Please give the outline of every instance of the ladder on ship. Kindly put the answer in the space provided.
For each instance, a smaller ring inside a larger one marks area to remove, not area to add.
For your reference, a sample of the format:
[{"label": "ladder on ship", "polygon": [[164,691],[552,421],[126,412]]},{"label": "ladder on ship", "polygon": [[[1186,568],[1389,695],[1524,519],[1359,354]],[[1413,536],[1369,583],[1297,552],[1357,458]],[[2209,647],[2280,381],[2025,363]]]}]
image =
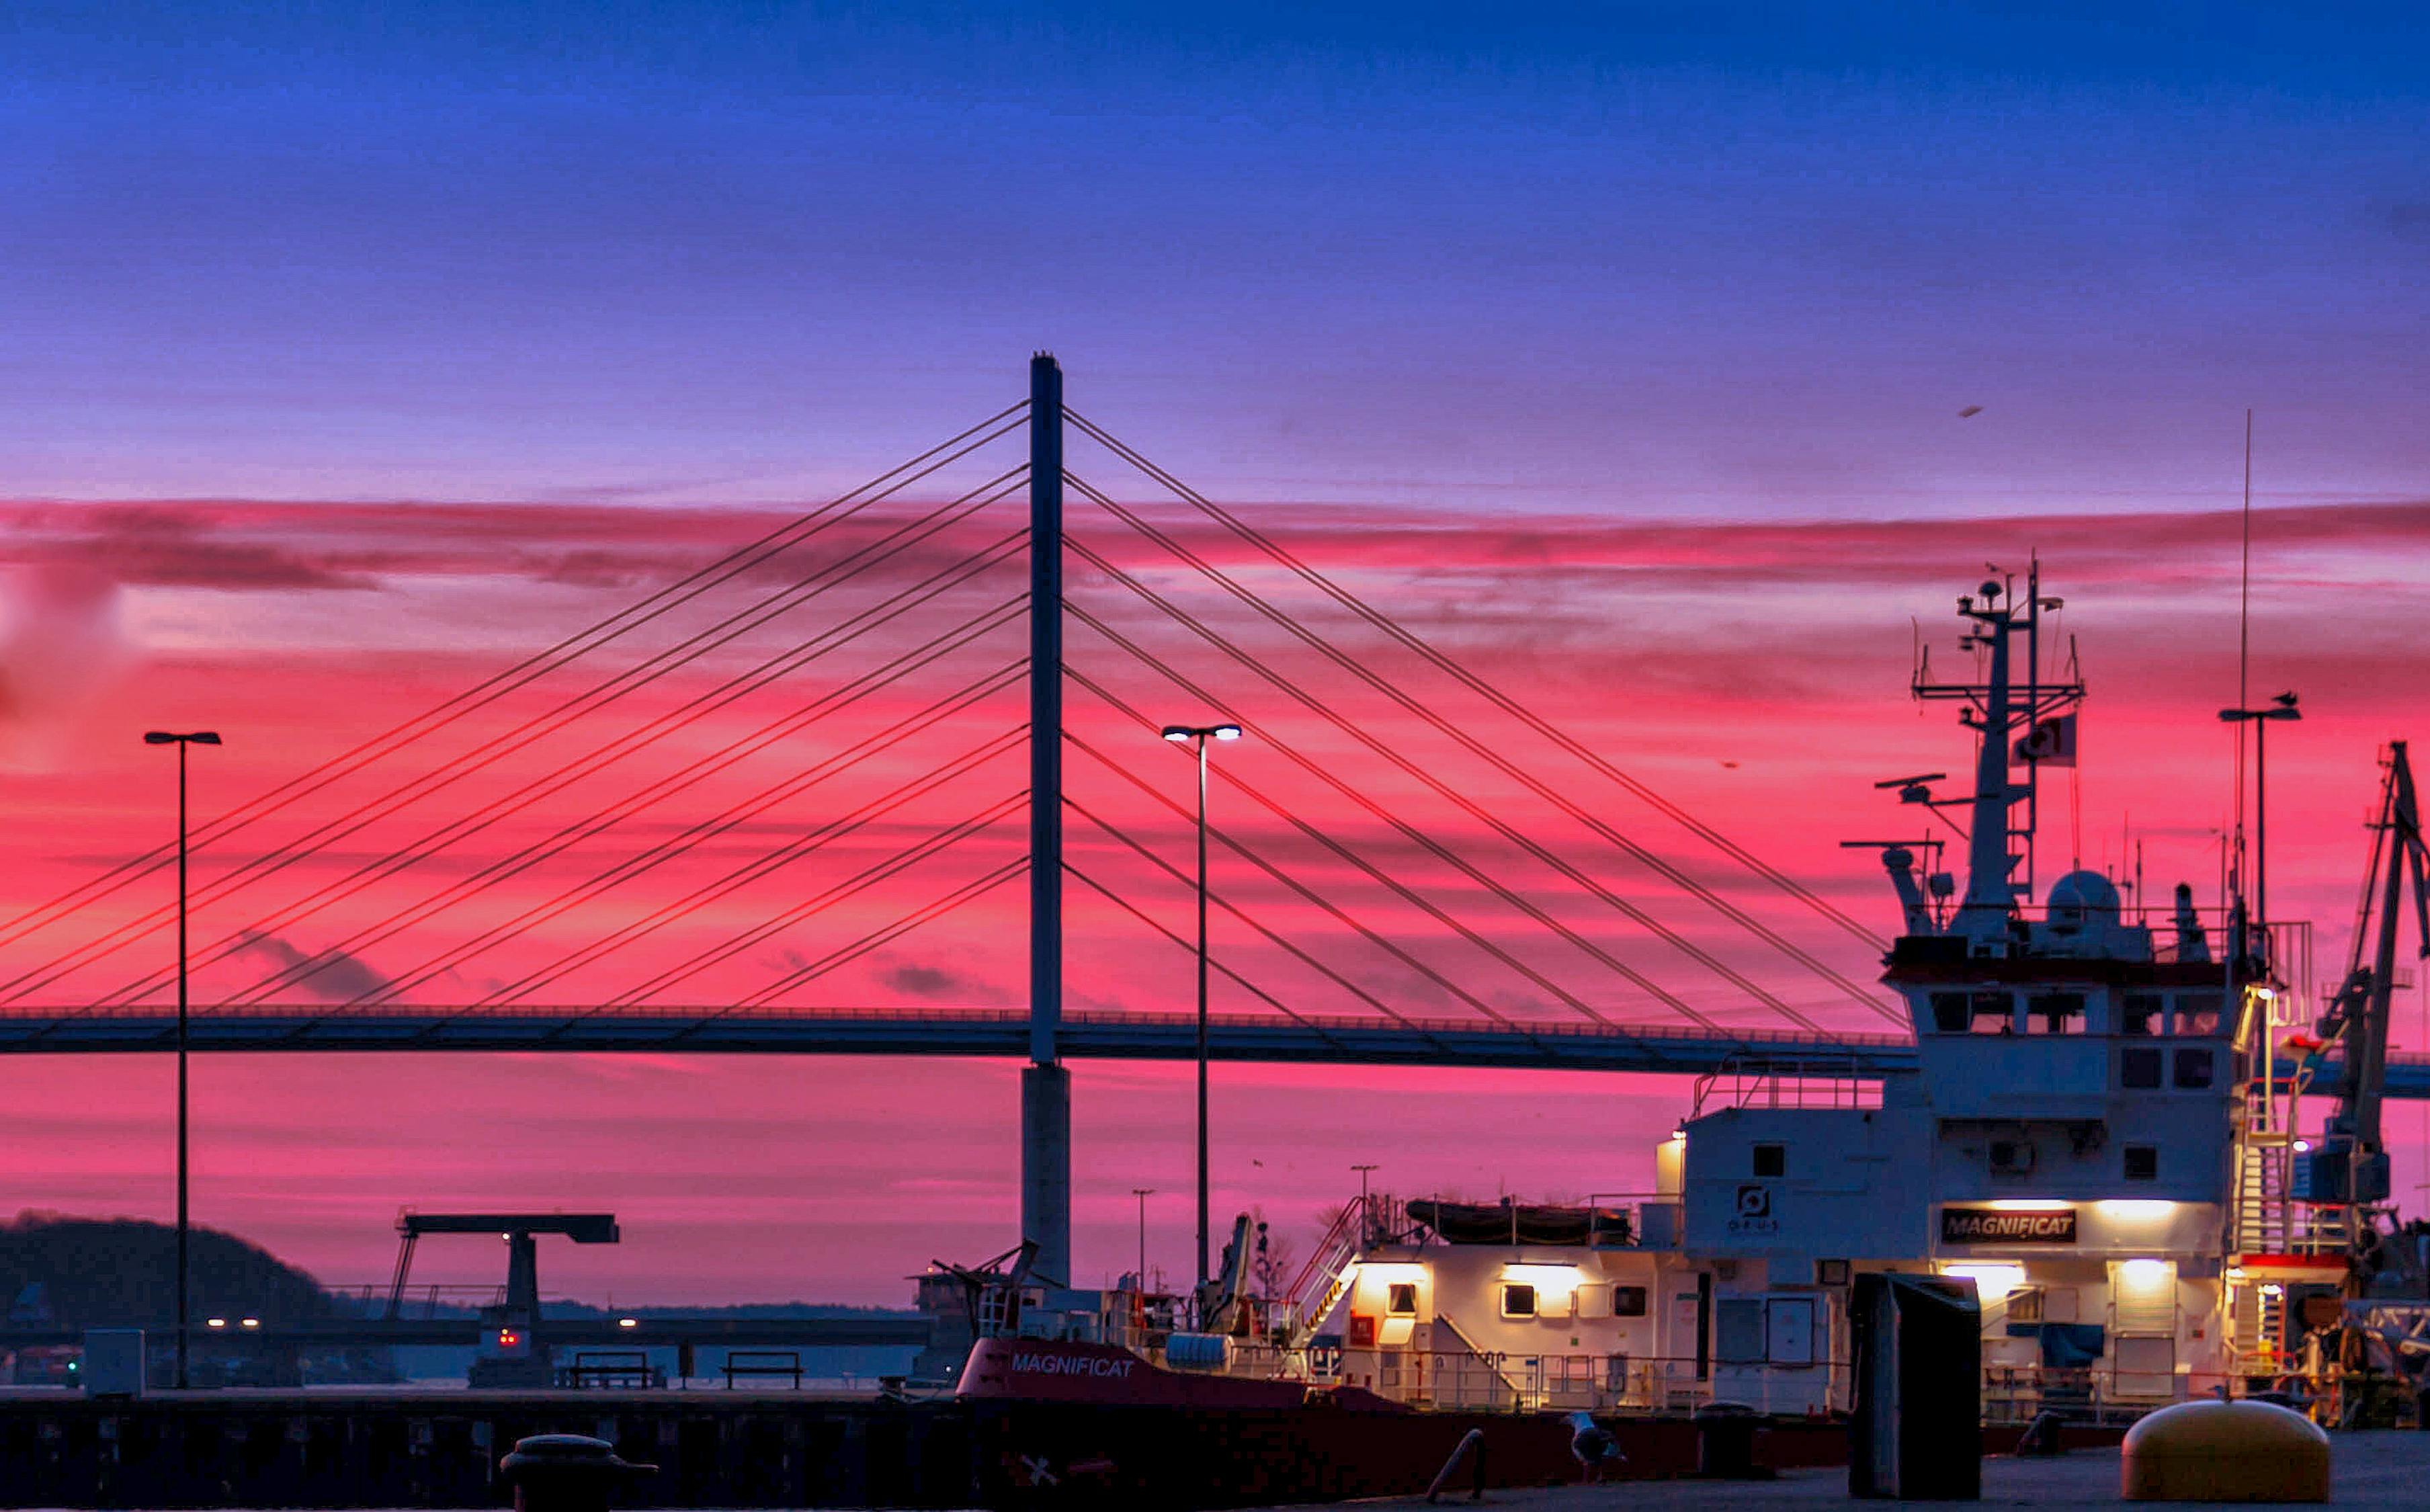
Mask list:
[{"label": "ladder on ship", "polygon": [[1295,1342],[1304,1345],[1340,1304],[1354,1282],[1356,1272],[1356,1262],[1364,1251],[1370,1229],[1367,1208],[1370,1200],[1355,1198],[1345,1203],[1312,1250],[1308,1258],[1281,1299],[1290,1305],[1294,1321]]}]

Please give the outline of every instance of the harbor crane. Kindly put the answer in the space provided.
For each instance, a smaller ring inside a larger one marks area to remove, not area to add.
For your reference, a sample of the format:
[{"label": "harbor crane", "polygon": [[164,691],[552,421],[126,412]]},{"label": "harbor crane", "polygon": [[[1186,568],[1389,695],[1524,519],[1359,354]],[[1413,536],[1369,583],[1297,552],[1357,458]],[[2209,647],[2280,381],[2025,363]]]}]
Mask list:
[{"label": "harbor crane", "polygon": [[2383,1112],[2399,930],[2409,878],[2419,955],[2430,958],[2430,846],[2426,846],[2405,741],[2393,741],[2388,747],[2348,972],[2316,1025],[2321,1054],[2340,1052],[2335,1108],[2298,1172],[2298,1193],[2313,1204],[2343,1208],[2356,1287],[2365,1291],[2420,1293],[2424,1281],[2418,1239],[2382,1228],[2391,1192],[2390,1160],[2383,1138]]}]

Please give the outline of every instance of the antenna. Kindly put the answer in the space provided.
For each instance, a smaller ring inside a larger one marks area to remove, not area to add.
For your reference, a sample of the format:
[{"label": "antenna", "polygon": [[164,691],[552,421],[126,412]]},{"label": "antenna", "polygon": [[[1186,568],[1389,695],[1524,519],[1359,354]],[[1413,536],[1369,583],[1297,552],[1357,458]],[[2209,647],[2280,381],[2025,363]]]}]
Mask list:
[{"label": "antenna", "polygon": [[[2245,412],[2242,492],[2240,521],[2238,709],[2249,707],[2250,585],[2254,413],[2250,406]],[[2245,769],[2246,733],[2240,723],[2236,731],[2232,768],[2234,785],[2232,866],[2227,872],[2233,879],[2233,890],[2240,896],[2245,857]],[[2223,883],[2223,902],[2229,889]]]}]

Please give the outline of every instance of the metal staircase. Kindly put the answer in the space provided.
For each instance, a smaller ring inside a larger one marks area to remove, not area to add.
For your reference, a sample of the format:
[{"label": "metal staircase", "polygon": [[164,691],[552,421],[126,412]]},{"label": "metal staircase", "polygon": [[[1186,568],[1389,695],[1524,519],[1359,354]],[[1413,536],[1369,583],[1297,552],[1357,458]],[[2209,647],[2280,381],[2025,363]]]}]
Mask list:
[{"label": "metal staircase", "polygon": [[1356,1278],[1356,1261],[1363,1251],[1368,1228],[1364,1199],[1346,1202],[1312,1249],[1309,1257],[1280,1299],[1289,1305],[1294,1321],[1294,1345],[1304,1346],[1337,1307]]}]

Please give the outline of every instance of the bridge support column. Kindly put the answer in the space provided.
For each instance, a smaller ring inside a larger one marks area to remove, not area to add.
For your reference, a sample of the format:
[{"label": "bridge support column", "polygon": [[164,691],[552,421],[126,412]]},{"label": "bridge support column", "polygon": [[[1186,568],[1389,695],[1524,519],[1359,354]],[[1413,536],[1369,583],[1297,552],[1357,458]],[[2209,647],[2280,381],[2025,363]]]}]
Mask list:
[{"label": "bridge support column", "polygon": [[1066,1286],[1072,1281],[1070,1232],[1071,1184],[1070,1072],[1064,1065],[1030,1065],[1022,1070],[1023,1188],[1023,1235],[1040,1244],[1034,1269]]},{"label": "bridge support column", "polygon": [[1040,353],[1031,363],[1029,502],[1031,514],[1029,628],[1030,802],[1029,904],[1030,919],[1030,1059],[1022,1081],[1022,1234],[1039,1246],[1034,1268],[1063,1285],[1072,1281],[1070,1203],[1070,1077],[1057,1047],[1062,983],[1061,629],[1063,521],[1063,400],[1061,370],[1051,355]]}]

